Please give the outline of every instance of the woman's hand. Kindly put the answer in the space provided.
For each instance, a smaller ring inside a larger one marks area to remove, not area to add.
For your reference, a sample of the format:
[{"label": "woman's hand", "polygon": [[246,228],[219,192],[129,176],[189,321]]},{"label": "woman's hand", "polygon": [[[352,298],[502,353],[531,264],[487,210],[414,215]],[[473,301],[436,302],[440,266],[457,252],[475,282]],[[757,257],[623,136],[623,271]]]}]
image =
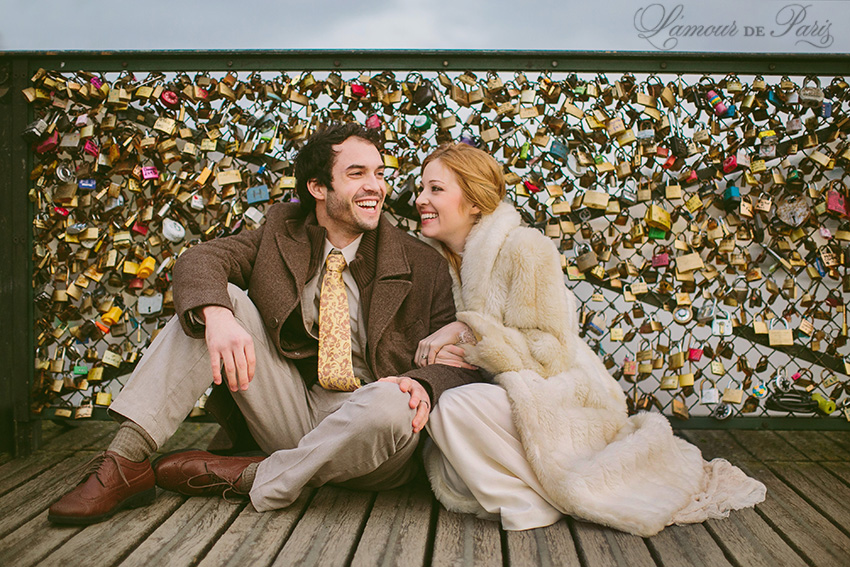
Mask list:
[{"label": "woman's hand", "polygon": [[[474,369],[476,368],[463,362],[463,348],[457,347],[448,350],[448,346],[456,345],[461,342],[474,342],[474,332],[465,324],[457,321],[447,325],[420,341],[415,354],[415,362],[418,367],[422,367],[432,364],[438,363]],[[438,356],[443,350],[447,351],[438,360]]]}]

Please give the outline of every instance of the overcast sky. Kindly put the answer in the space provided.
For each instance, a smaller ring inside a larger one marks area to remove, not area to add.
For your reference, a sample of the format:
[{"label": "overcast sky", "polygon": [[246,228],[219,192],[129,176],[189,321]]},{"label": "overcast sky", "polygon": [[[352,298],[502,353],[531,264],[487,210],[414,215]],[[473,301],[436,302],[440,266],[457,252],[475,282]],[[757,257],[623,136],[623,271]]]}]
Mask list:
[{"label": "overcast sky", "polygon": [[[656,1],[632,0],[595,1],[417,0],[301,0],[259,0],[184,2],[177,0],[147,0],[129,3],[118,0],[0,0],[0,50],[92,50],[365,48],[388,49],[520,49],[563,50],[802,52],[850,53],[850,3],[846,0],[811,0],[802,2],[769,0]],[[699,27],[709,36],[688,35]]]}]

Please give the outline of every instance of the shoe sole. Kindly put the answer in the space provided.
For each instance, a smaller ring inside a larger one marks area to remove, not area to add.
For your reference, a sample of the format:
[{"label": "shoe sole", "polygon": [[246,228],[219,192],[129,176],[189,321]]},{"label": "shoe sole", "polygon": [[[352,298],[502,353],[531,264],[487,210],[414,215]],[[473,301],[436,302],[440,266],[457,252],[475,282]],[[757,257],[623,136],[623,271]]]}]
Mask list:
[{"label": "shoe sole", "polygon": [[96,516],[55,516],[48,513],[48,521],[58,524],[75,525],[86,525],[98,523],[106,520],[122,510],[141,507],[149,505],[154,502],[156,494],[156,487],[135,494],[124,500],[109,511],[103,514]]}]

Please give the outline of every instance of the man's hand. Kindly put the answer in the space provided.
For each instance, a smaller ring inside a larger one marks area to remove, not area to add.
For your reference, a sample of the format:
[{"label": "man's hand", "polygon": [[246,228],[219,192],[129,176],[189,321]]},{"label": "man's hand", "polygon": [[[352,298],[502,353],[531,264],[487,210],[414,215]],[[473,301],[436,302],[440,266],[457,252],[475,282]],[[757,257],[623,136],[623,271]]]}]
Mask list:
[{"label": "man's hand", "polygon": [[431,407],[430,399],[428,394],[424,387],[417,381],[408,377],[391,376],[379,379],[379,381],[392,382],[398,384],[401,391],[410,394],[409,408],[417,410],[411,425],[415,434],[419,432],[424,428],[428,420]]},{"label": "man's hand", "polygon": [[[419,367],[423,367],[428,365],[437,363],[438,354],[448,345],[455,345],[461,341],[462,337],[473,337],[472,341],[464,341],[474,343],[474,335],[471,330],[466,324],[457,321],[447,325],[423,339],[419,343],[415,355],[415,364]],[[457,363],[451,364],[444,362],[440,363],[472,369],[476,368],[464,363],[461,364]],[[458,354],[454,350],[452,354]],[[448,358],[451,360],[457,360],[454,358]],[[462,358],[462,349],[459,349],[461,353]]]},{"label": "man's hand", "polygon": [[210,305],[202,308],[201,313],[205,323],[205,339],[209,352],[214,384],[222,383],[221,366],[224,365],[229,389],[234,392],[240,389],[246,390],[254,375],[256,359],[252,337],[238,322],[229,309],[219,306]]}]

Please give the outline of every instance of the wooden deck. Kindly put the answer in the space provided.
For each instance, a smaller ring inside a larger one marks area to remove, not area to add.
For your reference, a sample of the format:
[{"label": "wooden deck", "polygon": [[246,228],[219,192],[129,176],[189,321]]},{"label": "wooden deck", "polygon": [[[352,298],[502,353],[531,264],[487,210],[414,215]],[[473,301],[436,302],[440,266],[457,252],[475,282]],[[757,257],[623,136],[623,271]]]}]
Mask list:
[{"label": "wooden deck", "polygon": [[[850,434],[843,432],[690,431],[681,434],[702,448],[705,458],[724,456],[768,485],[768,499],[755,509],[733,513],[729,519],[697,525],[670,527],[653,538],[641,538],[570,519],[547,528],[521,532],[503,532],[496,523],[447,512],[433,499],[425,482],[379,494],[325,487],[305,494],[286,510],[257,514],[249,504],[233,505],[217,498],[187,498],[160,490],[153,506],[121,512],[109,521],[87,527],[57,527],[47,523],[47,507],[69,488],[67,474],[104,447],[117,426],[106,422],[91,422],[69,430],[46,424],[44,448],[30,457],[17,459],[0,454],[0,566],[160,566],[348,565],[359,566],[527,565],[614,566],[759,566],[850,565]],[[203,447],[212,435],[213,425],[185,423],[163,451],[190,446]]]}]

